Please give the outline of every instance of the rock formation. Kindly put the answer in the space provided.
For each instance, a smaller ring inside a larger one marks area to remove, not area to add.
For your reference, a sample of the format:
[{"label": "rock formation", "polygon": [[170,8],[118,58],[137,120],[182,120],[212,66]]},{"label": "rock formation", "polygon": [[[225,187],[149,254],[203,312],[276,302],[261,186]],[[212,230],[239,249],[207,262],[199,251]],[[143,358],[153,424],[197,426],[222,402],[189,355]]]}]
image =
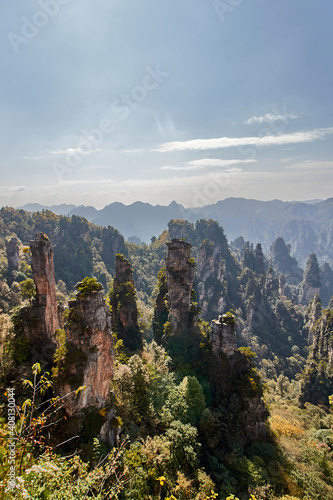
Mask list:
[{"label": "rock formation", "polygon": [[[301,385],[300,401],[302,405],[307,402],[317,405],[322,404],[329,407],[329,397],[332,393],[333,375],[333,309],[324,309],[320,317],[314,324],[312,328],[312,344],[310,348],[310,353],[308,358]],[[318,301],[313,300],[314,313],[317,314]]]},{"label": "rock formation", "polygon": [[287,281],[292,284],[298,285],[302,279],[302,270],[298,266],[297,260],[290,256],[290,246],[287,246],[283,238],[279,237],[274,242],[271,247],[270,252],[270,264],[278,275],[282,273],[287,277]]},{"label": "rock formation", "polygon": [[16,237],[13,237],[9,239],[5,239],[5,244],[9,271],[16,271],[19,269],[20,259],[20,244],[21,244],[20,240]]},{"label": "rock formation", "polygon": [[226,308],[226,299],[223,286],[224,276],[226,271],[220,247],[213,242],[206,239],[200,246],[198,250],[197,265],[198,287],[198,299],[202,312],[202,317],[208,320],[216,316]]},{"label": "rock formation", "polygon": [[109,272],[113,274],[113,270],[116,257],[116,254],[125,254],[126,250],[124,239],[122,235],[116,230],[110,226],[106,227],[108,228],[103,228],[102,233],[102,250],[101,255],[104,262]]},{"label": "rock formation", "polygon": [[134,351],[142,349],[142,340],[137,320],[138,314],[136,302],[136,294],[134,285],[133,274],[129,261],[122,254],[117,254],[115,265],[115,277],[113,283],[113,288],[110,294],[110,304],[112,308],[112,320],[113,330],[124,343],[125,348]]},{"label": "rock formation", "polygon": [[302,305],[306,305],[314,296],[320,293],[321,282],[320,277],[320,271],[317,259],[315,254],[311,254],[307,261],[306,268],[304,272],[303,280],[301,286],[300,297],[300,301]]},{"label": "rock formation", "polygon": [[219,352],[224,352],[228,357],[234,354],[236,347],[235,320],[234,316],[230,313],[220,316],[218,320],[212,320],[211,325],[210,342],[211,340],[212,351],[216,354]]},{"label": "rock formation", "polygon": [[164,326],[168,320],[169,313],[168,298],[168,291],[166,273],[165,266],[158,273],[157,289],[158,291],[156,297],[154,310],[153,325],[154,339],[159,343],[163,343]]},{"label": "rock formation", "polygon": [[264,258],[261,244],[259,242],[256,246],[254,254],[255,262],[255,264],[254,269],[257,274],[258,275],[262,274],[263,276],[265,273],[265,269]]},{"label": "rock formation", "polygon": [[32,347],[32,359],[36,359],[36,361],[49,363],[52,362],[53,354],[56,347],[55,331],[62,325],[61,313],[58,309],[57,303],[53,259],[53,249],[50,241],[44,233],[35,233],[35,239],[30,242],[32,261],[33,278],[36,286],[36,296],[30,307],[25,307],[20,311],[16,327],[16,333],[29,339]]},{"label": "rock formation", "polygon": [[321,316],[322,307],[322,303],[319,295],[315,295],[312,300],[310,300],[307,310],[305,314],[305,319],[304,330],[307,337],[307,341],[309,347],[313,344],[313,337],[315,330],[316,324]]},{"label": "rock formation", "polygon": [[[236,350],[235,319],[233,314],[229,312],[211,322],[210,340],[212,349],[212,354],[209,366],[210,383],[214,394],[214,406],[223,405],[237,409],[235,413],[246,430],[244,444],[253,440],[261,441],[267,439],[267,434],[265,422],[269,414],[262,398],[262,391],[260,379],[254,367],[253,354],[249,351]],[[226,436],[227,441],[230,438]]]},{"label": "rock formation", "polygon": [[[74,417],[73,424],[71,419],[65,432],[70,436],[81,427],[85,411],[95,408],[97,413],[101,408],[106,415],[96,431],[102,440],[115,445],[116,429],[110,422],[115,418],[110,399],[110,383],[112,379],[114,354],[110,312],[103,296],[103,286],[94,278],[86,278],[77,285],[78,292],[76,299],[69,302],[67,309],[58,310],[57,303],[53,261],[53,249],[49,239],[44,233],[36,233],[35,240],[30,242],[32,257],[32,269],[37,293],[32,305],[21,310],[17,327],[30,341],[31,359],[52,366],[54,379],[53,394],[64,397],[65,409],[69,417]],[[86,389],[76,395],[72,393],[82,386]]]},{"label": "rock formation", "polygon": [[98,290],[92,290],[84,294],[78,293],[77,298],[69,302],[68,319],[65,325],[66,335],[66,344],[67,352],[60,384],[59,391],[62,396],[83,385],[87,388],[76,397],[72,395],[66,402],[66,409],[69,415],[73,415],[84,408],[93,407],[100,409],[110,405],[110,384],[113,374],[113,342],[111,330],[111,316],[103,295],[102,289]]},{"label": "rock formation", "polygon": [[331,298],[333,295],[333,271],[330,266],[326,261],[321,268],[320,280],[321,282],[320,296],[322,300],[324,307],[327,307]]},{"label": "rock formation", "polygon": [[166,271],[168,292],[169,312],[169,321],[171,325],[171,335],[180,335],[191,328],[191,317],[190,313],[191,303],[191,296],[194,280],[195,269],[193,260],[191,260],[191,244],[176,239],[172,239],[171,243],[167,243],[168,251],[166,257]]},{"label": "rock formation", "polygon": [[[32,264],[33,277],[37,290],[37,294],[33,306],[36,312],[36,316],[40,318],[40,322],[36,331],[39,337],[41,336],[50,341],[54,340],[55,331],[60,327],[59,321],[57,304],[55,280],[53,260],[53,249],[49,238],[43,233],[36,233],[35,240],[31,241],[30,245],[32,256]],[[33,334],[33,328],[29,331]]]}]

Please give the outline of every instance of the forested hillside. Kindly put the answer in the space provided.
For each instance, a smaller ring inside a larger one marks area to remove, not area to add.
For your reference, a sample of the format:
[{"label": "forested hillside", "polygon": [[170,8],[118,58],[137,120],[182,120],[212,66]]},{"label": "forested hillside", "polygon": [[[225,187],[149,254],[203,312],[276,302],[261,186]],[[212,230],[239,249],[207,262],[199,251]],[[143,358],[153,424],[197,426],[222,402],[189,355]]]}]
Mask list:
[{"label": "forested hillside", "polygon": [[[202,218],[215,220],[223,227],[230,242],[241,236],[253,243],[260,242],[265,252],[268,253],[270,246],[278,237],[282,237],[290,247],[292,255],[304,266],[307,258],[312,253],[316,253],[319,260],[322,264],[326,261],[333,267],[332,239],[333,199],[319,200],[312,202],[284,202],[280,200],[267,201],[239,198],[228,198],[214,204],[191,208],[185,208],[180,204],[173,202],[168,206],[157,205],[153,206],[148,203],[136,202],[130,205],[125,205],[118,202],[112,203],[99,211],[93,207],[62,205],[50,207],[55,213],[70,215],[77,215],[85,217],[90,221],[103,226],[113,225],[127,238],[133,237],[148,243],[153,235],[157,236],[163,231],[170,219],[186,219],[193,223]],[[28,204],[24,208],[30,211],[35,210],[40,212],[43,207],[37,204]]]},{"label": "forested hillside", "polygon": [[8,486],[10,449],[4,443],[0,448],[3,498],[99,498],[197,500],[236,498],[258,500],[333,499],[333,386],[333,329],[332,318],[333,272],[328,262],[319,265],[313,246],[301,266],[291,254],[291,246],[285,243],[284,232],[278,233],[268,252],[263,251],[263,241],[249,242],[246,233],[229,243],[223,228],[213,219],[199,219],[194,222],[175,218],[148,244],[129,243],[115,228],[98,226],[77,215],[57,215],[48,210],[32,212],[5,207],[0,210],[0,321],[2,404],[1,434],[9,440],[6,388],[14,388],[16,399],[16,476],[15,491]]}]

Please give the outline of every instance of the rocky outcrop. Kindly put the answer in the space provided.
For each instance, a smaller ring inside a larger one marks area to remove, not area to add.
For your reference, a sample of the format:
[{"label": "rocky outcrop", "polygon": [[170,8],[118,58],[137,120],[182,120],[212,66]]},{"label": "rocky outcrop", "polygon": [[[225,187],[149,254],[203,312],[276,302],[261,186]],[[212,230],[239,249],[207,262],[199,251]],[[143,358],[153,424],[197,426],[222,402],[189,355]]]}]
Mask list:
[{"label": "rocky outcrop", "polygon": [[[329,408],[329,397],[332,393],[333,375],[333,309],[324,309],[320,317],[315,323],[312,328],[312,343],[306,366],[301,383],[300,403],[304,405],[307,401],[313,404],[322,404]],[[313,301],[313,307],[318,306],[318,301]]]},{"label": "rocky outcrop", "polygon": [[220,247],[213,242],[206,239],[200,246],[198,250],[197,265],[198,287],[198,299],[202,312],[202,317],[205,319],[210,319],[217,316],[219,313],[224,311],[226,307],[226,298],[223,284],[225,272],[226,272],[225,265]]},{"label": "rocky outcrop", "polygon": [[6,239],[5,242],[6,251],[9,271],[16,271],[19,269],[20,259],[20,247],[21,243],[19,239],[16,237],[11,237],[10,239]]},{"label": "rocky outcrop", "polygon": [[113,274],[114,265],[116,257],[116,254],[125,254],[126,250],[124,239],[122,235],[116,230],[113,227],[109,226],[107,228],[103,228],[102,233],[102,250],[101,255],[104,262],[109,272]]},{"label": "rocky outcrop", "polygon": [[164,324],[168,321],[169,309],[167,297],[168,291],[166,273],[165,266],[158,272],[157,289],[157,293],[155,301],[154,314],[153,321],[152,325],[154,334],[154,338],[158,343],[162,343],[164,332]]},{"label": "rocky outcrop", "polygon": [[196,233],[194,224],[193,224],[187,220],[177,219],[172,219],[168,224],[169,237],[172,241],[174,239],[185,240],[192,243],[190,244],[195,244],[196,238]]},{"label": "rocky outcrop", "polygon": [[44,233],[35,233],[35,239],[30,244],[32,259],[31,263],[34,281],[36,286],[36,296],[30,307],[26,307],[21,310],[19,315],[20,321],[17,326],[19,331],[30,340],[33,351],[38,361],[44,360],[49,364],[52,360],[54,350],[56,346],[55,333],[62,323],[61,311],[58,311],[53,260],[53,248],[49,239]]},{"label": "rocky outcrop", "polygon": [[271,247],[270,252],[270,264],[278,275],[283,273],[286,277],[288,282],[295,285],[298,285],[302,279],[302,270],[298,266],[297,260],[290,255],[290,246],[287,246],[283,238],[279,237],[274,242]]},{"label": "rocky outcrop", "polygon": [[76,299],[69,302],[68,320],[65,326],[67,351],[64,382],[59,389],[62,396],[82,385],[87,388],[76,397],[72,396],[66,403],[67,412],[71,415],[87,407],[93,406],[100,409],[107,406],[110,402],[109,396],[110,384],[113,373],[113,341],[111,331],[111,317],[103,295],[103,290],[91,291],[83,296],[79,294]]},{"label": "rocky outcrop", "polygon": [[229,356],[233,355],[235,351],[236,347],[235,320],[234,316],[230,313],[220,316],[218,320],[212,320],[211,325],[210,339],[212,348],[212,351],[216,354],[222,352]]},{"label": "rocky outcrop", "polygon": [[320,275],[320,271],[317,259],[315,254],[311,254],[307,261],[306,268],[304,272],[303,280],[301,285],[300,296],[300,301],[302,305],[306,305],[315,295],[319,295],[320,291],[321,284]]},{"label": "rocky outcrop", "polygon": [[322,300],[324,307],[327,307],[333,294],[333,271],[328,263],[324,263],[322,267],[321,266],[320,281],[321,281],[320,296]]},{"label": "rocky outcrop", "polygon": [[181,335],[185,332],[188,332],[192,325],[190,312],[191,304],[191,296],[194,280],[195,269],[194,260],[191,260],[191,244],[174,238],[170,243],[167,243],[168,251],[166,257],[166,271],[168,292],[169,314],[169,321],[171,325],[171,335]]},{"label": "rocky outcrop", "polygon": [[[269,414],[262,398],[262,388],[260,378],[254,366],[253,355],[250,350],[236,349],[235,328],[235,317],[230,312],[211,322],[210,342],[212,349],[212,353],[208,369],[210,378],[210,383],[214,397],[213,404],[217,407],[221,405],[232,408],[235,421],[231,426],[238,433],[240,429],[236,430],[240,423],[243,428],[243,444],[253,441],[265,441],[268,437],[265,423]],[[227,441],[230,439],[228,434],[224,437]]]},{"label": "rocky outcrop", "polygon": [[136,300],[136,294],[134,285],[133,274],[130,263],[123,255],[117,253],[115,265],[115,277],[113,283],[113,288],[110,294],[110,304],[112,308],[112,321],[113,329],[119,338],[123,340],[125,348],[134,351],[142,349],[142,340],[140,330],[138,324],[138,314]]},{"label": "rocky outcrop", "polygon": [[261,244],[259,242],[256,246],[254,254],[255,263],[254,269],[258,276],[259,274],[264,275],[265,273],[265,269],[264,258]]},{"label": "rocky outcrop", "polygon": [[35,240],[31,241],[30,245],[32,256],[32,264],[33,277],[36,287],[37,293],[33,305],[35,316],[40,320],[35,327],[29,330],[33,338],[35,333],[38,337],[42,337],[50,341],[54,340],[55,331],[60,327],[58,313],[55,280],[53,260],[53,249],[49,238],[43,233],[36,233]]},{"label": "rocky outcrop", "polygon": [[309,303],[307,310],[305,314],[305,319],[304,330],[307,337],[308,345],[310,347],[313,343],[313,337],[315,330],[315,326],[321,315],[322,307],[322,303],[320,297],[316,294],[313,299]]}]

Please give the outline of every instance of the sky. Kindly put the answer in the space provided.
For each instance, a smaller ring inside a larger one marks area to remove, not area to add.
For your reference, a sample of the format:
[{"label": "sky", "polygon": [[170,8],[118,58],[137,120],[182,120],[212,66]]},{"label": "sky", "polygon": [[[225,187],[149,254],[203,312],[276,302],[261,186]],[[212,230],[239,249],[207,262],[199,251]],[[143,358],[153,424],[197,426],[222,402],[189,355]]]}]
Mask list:
[{"label": "sky", "polygon": [[0,206],[21,206],[27,203],[92,205],[99,209],[115,201],[128,204],[138,201],[167,205],[174,200],[188,207],[210,204],[229,197],[292,200],[326,199],[333,196],[333,2],[329,0],[162,0],[12,0],[2,2],[0,21],[0,52],[2,69],[0,83]]}]

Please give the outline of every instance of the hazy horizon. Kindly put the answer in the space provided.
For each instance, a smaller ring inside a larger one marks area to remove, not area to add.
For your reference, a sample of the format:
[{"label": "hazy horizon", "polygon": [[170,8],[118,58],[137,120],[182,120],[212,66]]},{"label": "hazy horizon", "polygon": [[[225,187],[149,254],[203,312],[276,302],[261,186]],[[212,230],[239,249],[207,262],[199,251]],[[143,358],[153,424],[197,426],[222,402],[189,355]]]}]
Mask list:
[{"label": "hazy horizon", "polygon": [[[39,205],[42,207],[54,207],[65,206],[88,207],[92,207],[97,210],[101,210],[106,207],[114,203],[118,203],[126,206],[130,206],[136,203],[148,204],[154,207],[158,206],[167,207],[174,203],[176,203],[178,203],[174,200],[167,204],[158,203],[154,204],[140,200],[135,200],[129,203],[124,203],[120,201],[116,200],[102,206],[88,205],[81,204],[76,206],[74,203],[45,204],[35,202],[30,202],[19,205],[12,208],[20,209],[22,208],[24,209],[30,205]],[[221,199],[214,203],[212,205],[218,202],[221,202],[232,199],[237,200],[255,201],[264,202],[269,202],[280,201],[286,203],[299,203],[314,204],[324,202],[331,198],[324,199],[320,198],[308,200],[281,200],[277,198],[268,200],[256,199],[252,198],[234,197],[226,197],[228,198]],[[206,205],[199,205],[195,207],[187,206],[183,204],[179,203],[177,204],[182,205],[185,209],[196,208],[200,208]]]}]

